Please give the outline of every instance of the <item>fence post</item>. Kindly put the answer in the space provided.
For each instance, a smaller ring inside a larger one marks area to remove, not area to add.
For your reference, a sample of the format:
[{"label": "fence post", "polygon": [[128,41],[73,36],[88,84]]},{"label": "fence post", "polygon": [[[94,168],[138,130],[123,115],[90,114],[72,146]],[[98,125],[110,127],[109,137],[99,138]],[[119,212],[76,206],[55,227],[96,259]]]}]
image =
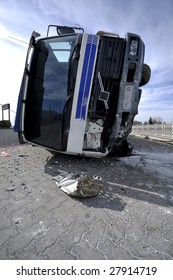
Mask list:
[{"label": "fence post", "polygon": [[165,136],[165,122],[163,123],[164,133],[164,138]]}]

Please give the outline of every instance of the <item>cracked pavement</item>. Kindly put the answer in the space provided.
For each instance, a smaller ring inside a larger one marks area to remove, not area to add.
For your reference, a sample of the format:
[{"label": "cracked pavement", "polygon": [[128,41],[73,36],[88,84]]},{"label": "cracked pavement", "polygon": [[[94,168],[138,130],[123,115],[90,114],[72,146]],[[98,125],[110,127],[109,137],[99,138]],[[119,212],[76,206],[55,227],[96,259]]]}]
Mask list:
[{"label": "cracked pavement", "polygon": [[[133,156],[120,158],[114,157],[108,157],[101,159],[82,158],[60,154],[55,155],[41,147],[33,146],[29,144],[21,145],[14,141],[15,135],[11,146],[0,148],[0,259],[61,259],[65,260],[69,259],[119,259],[154,259],[161,260],[166,259],[173,260],[173,146],[131,136],[131,141],[134,145]],[[98,196],[90,198],[80,198],[70,197],[59,189],[53,179],[59,169],[76,173],[86,172],[90,175],[97,175],[102,177],[104,184]]]}]

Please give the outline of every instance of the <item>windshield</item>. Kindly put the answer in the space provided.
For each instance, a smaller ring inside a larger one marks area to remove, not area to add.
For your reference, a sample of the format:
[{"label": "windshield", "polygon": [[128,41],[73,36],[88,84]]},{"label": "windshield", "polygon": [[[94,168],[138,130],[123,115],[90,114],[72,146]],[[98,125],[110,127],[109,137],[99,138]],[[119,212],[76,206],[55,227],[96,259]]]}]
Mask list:
[{"label": "windshield", "polygon": [[33,55],[30,71],[26,102],[25,117],[25,138],[28,140],[47,147],[60,150],[64,149],[62,140],[63,136],[63,123],[64,111],[67,103],[68,91],[68,73],[70,61],[70,58],[74,48],[76,40],[76,35],[74,34],[71,36],[67,36],[41,40],[38,42]]}]

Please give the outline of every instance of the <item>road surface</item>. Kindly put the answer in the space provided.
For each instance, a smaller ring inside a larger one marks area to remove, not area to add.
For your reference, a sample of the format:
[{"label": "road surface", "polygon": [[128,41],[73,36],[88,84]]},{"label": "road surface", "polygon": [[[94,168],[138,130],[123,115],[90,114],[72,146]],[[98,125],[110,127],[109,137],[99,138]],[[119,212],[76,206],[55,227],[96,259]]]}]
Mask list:
[{"label": "road surface", "polygon": [[[0,259],[112,259],[155,259],[159,260],[166,259],[173,260],[173,147],[162,143],[154,142],[148,139],[142,139],[132,136],[131,141],[134,145],[134,151],[132,157],[109,157],[102,159],[81,158],[62,155],[54,155],[42,148],[33,146],[29,144],[18,145],[16,135],[7,137],[13,141],[6,140],[6,145],[2,144],[0,151]],[[61,191],[53,179],[59,170],[77,173],[85,172],[90,175],[102,176],[103,186],[97,197],[87,198],[73,198]]]}]

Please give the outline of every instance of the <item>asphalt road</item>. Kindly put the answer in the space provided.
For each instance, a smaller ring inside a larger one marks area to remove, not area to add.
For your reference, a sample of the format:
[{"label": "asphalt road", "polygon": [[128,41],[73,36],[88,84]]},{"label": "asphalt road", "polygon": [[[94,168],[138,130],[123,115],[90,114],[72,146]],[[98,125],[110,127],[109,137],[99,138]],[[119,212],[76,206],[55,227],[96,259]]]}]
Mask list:
[{"label": "asphalt road", "polygon": [[16,134],[13,129],[4,129],[0,128],[0,148],[1,148],[17,144],[19,143],[18,138],[17,132]]},{"label": "asphalt road", "polygon": [[[1,139],[0,158],[0,259],[114,259],[155,259],[159,260],[166,259],[173,260],[173,146],[144,139],[132,137],[131,141],[134,145],[134,152],[132,156],[123,158],[111,157],[100,159],[83,158],[61,155],[54,155],[42,148],[33,146],[29,144],[19,145],[17,139],[12,130],[8,131],[0,130]],[[52,178],[57,175],[58,170],[79,174],[84,172],[90,175],[97,175],[102,177],[103,187],[97,196],[90,198],[73,198],[61,191]]]}]

